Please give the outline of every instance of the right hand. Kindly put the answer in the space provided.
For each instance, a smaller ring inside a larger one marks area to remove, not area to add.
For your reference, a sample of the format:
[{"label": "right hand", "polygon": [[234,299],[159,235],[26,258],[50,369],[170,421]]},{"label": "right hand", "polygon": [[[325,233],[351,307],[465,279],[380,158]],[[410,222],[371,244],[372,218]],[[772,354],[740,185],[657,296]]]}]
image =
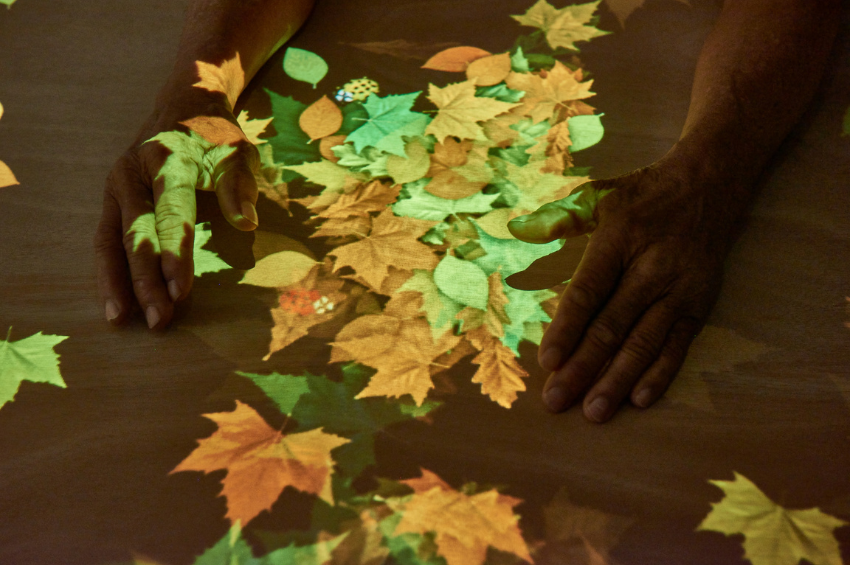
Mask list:
[{"label": "right hand", "polygon": [[259,152],[246,138],[224,97],[195,90],[189,94],[167,97],[168,102],[159,106],[149,118],[133,144],[116,162],[106,181],[102,216],[94,240],[98,266],[98,286],[107,320],[116,325],[126,322],[138,304],[150,328],[165,328],[172,319],[175,303],[187,297],[192,285],[194,273],[193,253],[196,212],[195,189],[215,191],[219,208],[231,225],[244,232],[256,229],[258,221],[255,207],[258,195],[255,175],[260,165]]}]

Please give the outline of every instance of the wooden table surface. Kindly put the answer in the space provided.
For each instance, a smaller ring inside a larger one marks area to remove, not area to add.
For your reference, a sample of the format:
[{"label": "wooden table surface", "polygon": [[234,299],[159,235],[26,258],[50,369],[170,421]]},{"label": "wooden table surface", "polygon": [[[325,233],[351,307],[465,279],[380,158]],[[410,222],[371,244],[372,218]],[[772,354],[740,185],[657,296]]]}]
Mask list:
[{"label": "wooden table surface", "polygon": [[[97,296],[92,239],[100,214],[104,178],[146,117],[173,61],[186,1],[19,0],[8,10],[0,8],[0,156],[21,184],[0,189],[0,331],[11,326],[12,343],[40,332],[69,337],[55,347],[66,388],[24,381],[13,401],[0,407],[0,565],[141,563],[188,564],[228,534],[227,501],[219,495],[224,472],[170,472],[217,428],[204,414],[232,412],[236,399],[256,409],[274,429],[285,425],[283,416],[259,389],[234,372],[340,376],[339,363],[329,364],[332,337],[307,336],[263,362],[269,343],[271,290],[237,284],[243,271],[204,274],[167,332],[151,333],[139,316],[126,328],[113,329],[105,322]],[[731,481],[738,472],[784,509],[817,509],[850,522],[850,141],[842,132],[842,119],[850,101],[850,10],[844,9],[840,35],[815,102],[766,170],[749,224],[729,258],[720,298],[682,371],[664,399],[645,411],[626,406],[606,425],[590,424],[576,408],[556,416],[545,412],[539,399],[545,375],[536,363],[536,346],[525,340],[519,348],[527,389],[508,410],[491,401],[469,380],[477,368],[467,356],[447,372],[433,398],[443,402],[425,421],[409,420],[375,433],[375,460],[353,484],[360,494],[378,487],[377,478],[405,481],[428,469],[458,491],[469,481],[523,501],[514,507],[522,535],[537,563],[744,564],[744,536],[695,530],[725,493],[709,481]],[[622,26],[603,2],[599,27],[613,32],[582,45],[581,64],[595,79],[591,104],[604,115],[605,139],[573,157],[594,179],[624,173],[659,159],[677,138],[686,114],[693,69],[702,42],[719,13],[711,1],[648,0]],[[507,15],[523,13],[532,2],[443,1],[351,2],[320,0],[312,18],[291,45],[321,54],[332,69],[317,91],[288,79],[281,68],[283,50],[274,56],[248,88],[236,109],[248,108],[252,118],[271,117],[266,89],[309,103],[350,79],[366,76],[379,82],[382,95],[427,90],[428,81],[449,80],[419,68],[423,61],[372,53],[350,44],[403,39],[426,46],[453,43],[504,53],[521,30]],[[275,546],[265,532],[309,544],[315,496],[288,487],[274,505],[242,527],[257,557]],[[850,526],[834,530],[844,562],[850,562]],[[490,550],[487,563],[510,563],[509,554]],[[572,267],[554,262],[549,272],[554,281]],[[291,228],[291,239],[311,246],[303,229]]]}]

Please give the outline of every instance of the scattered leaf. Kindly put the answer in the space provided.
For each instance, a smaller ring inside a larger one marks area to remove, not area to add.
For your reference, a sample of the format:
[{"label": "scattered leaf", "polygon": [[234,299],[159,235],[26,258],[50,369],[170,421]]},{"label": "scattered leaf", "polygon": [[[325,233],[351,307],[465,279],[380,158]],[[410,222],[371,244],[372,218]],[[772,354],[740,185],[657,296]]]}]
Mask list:
[{"label": "scattered leaf", "polygon": [[299,118],[299,124],[302,130],[309,136],[312,141],[332,135],[338,131],[342,125],[343,119],[342,113],[337,105],[326,96],[322,96],[319,100],[315,102],[305,109]]},{"label": "scattered leaf", "polygon": [[461,304],[482,310],[486,309],[489,295],[489,288],[488,277],[478,266],[471,262],[462,260],[447,254],[439,263],[434,271],[434,281],[438,289],[453,300]]},{"label": "scattered leaf", "polygon": [[67,388],[59,369],[59,355],[52,349],[69,337],[39,333],[15,342],[11,341],[11,326],[5,341],[0,339],[0,408],[13,400],[19,388],[20,384],[24,381],[49,383],[62,388]]},{"label": "scattered leaf", "polygon": [[511,16],[522,25],[536,27],[542,30],[545,34],[547,41],[552,49],[560,47],[577,50],[573,42],[580,41],[586,41],[609,33],[588,25],[601,0],[584,4],[571,5],[561,9],[556,9],[545,0],[539,0],[523,15]]},{"label": "scattered leaf", "polygon": [[249,119],[248,110],[242,110],[237,118],[238,123],[248,141],[255,145],[267,144],[267,140],[258,138],[264,134],[267,127],[273,120],[273,118],[261,119]]},{"label": "scattered leaf", "polygon": [[466,46],[448,48],[440,52],[431,57],[421,68],[452,72],[464,72],[467,68],[469,64],[478,59],[489,56],[490,53],[482,49]]},{"label": "scattered leaf", "polygon": [[603,138],[604,132],[604,128],[601,122],[601,118],[604,114],[596,115],[584,115],[571,117],[569,120],[569,134],[571,142],[571,152],[576,152],[596,144]]},{"label": "scattered leaf", "polygon": [[196,60],[196,67],[200,80],[192,85],[195,87],[200,88],[213,92],[219,92],[225,94],[231,108],[235,107],[236,102],[245,85],[245,76],[238,51],[233,58],[225,61],[218,65]]},{"label": "scattered leaf", "polygon": [[405,149],[406,157],[391,155],[387,158],[387,172],[396,184],[404,184],[413,182],[422,178],[428,171],[431,165],[430,155],[425,147],[418,140],[414,139],[407,144]]},{"label": "scattered leaf", "polygon": [[179,123],[187,127],[209,142],[218,145],[232,145],[242,141],[249,141],[240,127],[221,117],[199,116]]},{"label": "scattered leaf", "polygon": [[559,111],[567,111],[569,107],[568,102],[584,99],[595,95],[590,89],[594,80],[582,81],[581,70],[573,71],[558,61],[545,77],[535,74],[510,72],[506,80],[506,84],[509,88],[526,92],[522,102],[521,111],[523,115],[530,116],[535,124],[556,115]]},{"label": "scattered leaf", "polygon": [[410,111],[420,91],[408,94],[400,95],[390,95],[382,98],[374,94],[369,97],[363,105],[369,116],[365,122],[348,136],[348,141],[354,144],[355,152],[360,153],[365,147],[370,146],[401,157],[406,157],[403,136],[413,137],[423,134],[430,119],[424,114]]},{"label": "scattered leaf", "polygon": [[473,81],[478,87],[496,85],[504,81],[504,80],[511,71],[511,60],[509,52],[480,58],[470,63],[466,70],[467,80]]},{"label": "scattered leaf", "polygon": [[466,333],[468,339],[480,352],[471,362],[480,365],[472,380],[473,383],[480,383],[482,387],[482,394],[488,395],[493,401],[505,408],[510,408],[512,404],[517,398],[517,393],[527,389],[523,380],[529,374],[519,365],[515,352],[508,348],[495,337],[483,326],[475,330]]},{"label": "scattered leaf", "polygon": [[287,75],[296,80],[306,82],[313,85],[313,89],[325,77],[328,71],[328,66],[322,57],[312,52],[294,47],[289,47],[285,53],[283,61],[283,69]]},{"label": "scattered leaf", "polygon": [[209,223],[198,225],[195,229],[194,250],[193,254],[194,264],[194,276],[199,277],[207,273],[220,272],[220,271],[233,268],[228,264],[220,259],[217,253],[202,248],[209,242],[212,235]]},{"label": "scattered leaf", "polygon": [[0,161],[0,188],[6,187],[14,185],[18,185],[19,183],[15,176],[9,167],[2,161]]},{"label": "scattered leaf", "polygon": [[247,271],[239,283],[270,288],[280,288],[289,286],[297,283],[307,276],[317,264],[315,259],[294,251],[282,251],[265,257],[257,262],[254,268]]},{"label": "scattered leaf", "polygon": [[439,109],[438,114],[425,130],[425,134],[433,134],[440,143],[448,136],[454,136],[463,139],[476,139],[483,138],[483,130],[477,122],[488,120],[513,108],[518,105],[484,97],[475,97],[476,90],[474,81],[465,81],[459,83],[451,84],[443,88],[430,84],[428,97]]}]

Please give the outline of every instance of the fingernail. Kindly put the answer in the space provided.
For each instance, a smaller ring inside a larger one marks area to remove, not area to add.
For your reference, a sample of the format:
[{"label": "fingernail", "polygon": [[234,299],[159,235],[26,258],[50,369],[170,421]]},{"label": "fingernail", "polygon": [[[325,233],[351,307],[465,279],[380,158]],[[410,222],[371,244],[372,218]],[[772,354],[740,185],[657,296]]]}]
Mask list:
[{"label": "fingernail", "polygon": [[522,215],[524,216],[519,216],[513,219],[508,222],[509,224],[513,223],[518,224],[523,224],[529,220],[530,219],[530,215]]},{"label": "fingernail", "polygon": [[650,403],[652,397],[652,393],[650,388],[645,388],[639,392],[635,398],[635,402],[639,407],[643,408],[647,407]]},{"label": "fingernail", "polygon": [[179,286],[175,280],[171,280],[168,284],[168,289],[169,295],[174,303],[179,299],[181,293],[180,292]]},{"label": "fingernail", "polygon": [[557,386],[549,389],[545,394],[545,403],[550,411],[557,412],[563,409],[567,399],[566,391],[562,388]]},{"label": "fingernail", "polygon": [[252,203],[248,201],[242,202],[241,208],[243,217],[245,218],[256,226],[258,226],[258,217],[256,209]]},{"label": "fingernail", "polygon": [[555,371],[561,363],[561,355],[559,350],[555,347],[550,347],[542,353],[540,360],[540,364],[543,369],[550,371]]},{"label": "fingernail", "polygon": [[595,421],[600,422],[604,420],[607,414],[609,403],[605,397],[600,396],[593,400],[586,409],[586,413],[588,417]]},{"label": "fingernail", "polygon": [[161,318],[157,308],[153,306],[149,306],[146,310],[146,318],[149,328],[152,329],[157,325]]},{"label": "fingernail", "polygon": [[106,303],[105,308],[105,312],[107,321],[111,322],[118,317],[120,313],[120,309],[115,301],[110,299]]}]

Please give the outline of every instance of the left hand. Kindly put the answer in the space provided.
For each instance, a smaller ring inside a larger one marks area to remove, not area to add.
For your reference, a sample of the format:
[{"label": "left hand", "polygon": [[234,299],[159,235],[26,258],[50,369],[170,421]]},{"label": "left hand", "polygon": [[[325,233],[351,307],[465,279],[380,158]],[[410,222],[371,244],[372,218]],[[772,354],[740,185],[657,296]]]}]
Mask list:
[{"label": "left hand", "polygon": [[536,243],[593,232],[582,259],[559,302],[557,312],[539,347],[539,364],[552,373],[544,386],[543,401],[552,412],[563,411],[583,396],[584,413],[591,421],[604,422],[613,416],[627,396],[635,406],[647,407],[661,397],[681,366],[691,342],[700,331],[719,293],[724,259],[730,249],[742,206],[739,188],[698,177],[668,158],[654,165],[616,178],[587,182],[566,198],[544,205],[532,214],[510,221],[509,228],[518,239]]}]

